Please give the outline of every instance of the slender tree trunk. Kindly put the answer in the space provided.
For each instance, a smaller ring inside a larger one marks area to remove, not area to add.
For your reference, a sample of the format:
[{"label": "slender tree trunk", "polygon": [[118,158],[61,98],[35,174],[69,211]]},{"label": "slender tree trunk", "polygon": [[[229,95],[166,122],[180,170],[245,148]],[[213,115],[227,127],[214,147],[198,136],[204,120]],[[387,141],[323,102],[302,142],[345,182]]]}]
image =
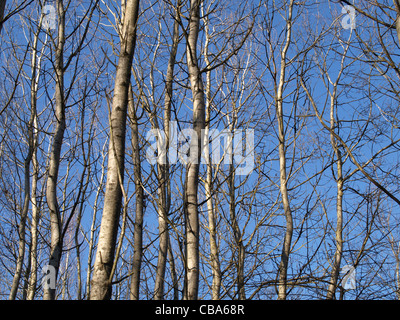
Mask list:
[{"label": "slender tree trunk", "polygon": [[[62,252],[62,224],[59,206],[57,198],[57,186],[61,151],[64,134],[66,126],[65,119],[64,81],[64,62],[63,57],[64,53],[65,33],[65,11],[62,0],[57,0],[56,4],[58,13],[58,37],[56,50],[55,71],[56,78],[55,93],[55,98],[56,102],[55,111],[56,126],[51,149],[47,183],[46,195],[47,203],[49,208],[51,237],[49,265],[54,267],[56,280],[60,264]],[[43,300],[54,300],[56,296],[56,292],[55,288],[48,287],[44,292]]]},{"label": "slender tree trunk", "polygon": [[278,111],[279,131],[279,147],[280,169],[280,190],[282,198],[284,213],[286,221],[286,229],[279,268],[278,298],[280,300],[286,300],[286,295],[287,271],[289,258],[291,247],[291,243],[293,231],[293,221],[292,214],[289,201],[287,184],[286,163],[286,159],[285,142],[283,126],[283,118],[282,113]]},{"label": "slender tree trunk", "polygon": [[106,187],[103,212],[94,267],[92,283],[90,295],[90,299],[97,300],[110,299],[112,291],[110,277],[114,261],[115,249],[118,230],[118,226],[122,203],[122,191],[121,186],[123,183],[125,154],[126,123],[128,103],[128,94],[130,85],[131,69],[136,39],[136,31],[139,7],[139,0],[126,0],[125,14],[122,29],[121,47],[117,69],[110,119],[110,136]]},{"label": "slender tree trunk", "polygon": [[[166,156],[162,163],[158,165],[158,182],[159,186],[158,191],[158,203],[159,225],[159,247],[155,286],[155,299],[159,300],[163,299],[164,295],[165,272],[167,259],[168,247],[170,242],[169,235],[169,229],[167,217],[169,212],[171,195],[170,194],[169,167],[169,158]],[[173,32],[173,39],[167,70],[164,105],[164,121],[165,143],[165,150],[169,149],[170,136],[171,104],[172,100],[174,71],[176,56],[179,40],[179,19],[180,1],[178,1],[176,11]]]},{"label": "slender tree trunk", "polygon": [[342,236],[343,228],[343,212],[342,208],[343,198],[343,168],[342,155],[336,139],[333,134],[336,125],[334,108],[335,104],[336,94],[336,85],[331,98],[330,124],[331,133],[330,134],[331,144],[335,154],[336,159],[337,173],[336,181],[337,187],[337,202],[336,206],[337,218],[337,222],[335,236],[336,247],[332,269],[330,283],[328,288],[327,299],[334,299],[339,275],[343,248],[343,240]]},{"label": "slender tree trunk", "polygon": [[286,42],[281,54],[281,62],[280,77],[276,97],[276,113],[278,124],[279,152],[280,174],[280,189],[286,223],[286,229],[281,256],[281,261],[279,267],[278,296],[279,300],[286,300],[287,276],[288,264],[291,247],[291,243],[293,231],[293,221],[288,194],[286,166],[286,152],[285,131],[283,115],[283,87],[285,82],[286,62],[286,56],[291,40],[291,36],[293,0],[290,1],[289,8],[289,12],[286,24],[287,29],[286,34]]},{"label": "slender tree trunk", "polygon": [[[243,300],[245,299],[244,276],[244,259],[245,257],[241,231],[237,220],[236,213],[236,207],[235,186],[234,182],[235,178],[235,174],[233,162],[231,162],[228,181],[229,185],[229,205],[231,225],[234,237],[235,245],[237,251],[235,255],[237,260],[236,264],[237,274],[236,278],[238,299]],[[233,152],[230,153],[233,155]],[[230,160],[233,161],[233,159]]]},{"label": "slender tree trunk", "polygon": [[36,292],[37,274],[38,267],[37,256],[38,229],[39,221],[39,211],[37,203],[37,187],[39,167],[37,159],[37,142],[38,138],[36,130],[37,126],[37,119],[35,119],[35,131],[34,136],[35,146],[32,158],[32,165],[33,169],[31,195],[32,216],[31,221],[31,234],[30,257],[30,267],[31,265],[27,296],[27,300],[33,300]]},{"label": "slender tree trunk", "polygon": [[[232,141],[231,143],[232,150],[231,153],[231,157],[229,179],[229,187],[230,209],[230,215],[236,248],[237,250],[237,281],[237,292],[239,300],[245,300],[244,272],[245,253],[245,249],[243,243],[242,234],[237,220],[236,211],[235,173],[233,161],[233,157],[234,149]],[[230,132],[233,134],[233,130],[231,128]]]},{"label": "slender tree trunk", "polygon": [[77,224],[75,234],[74,236],[76,253],[77,276],[77,288],[76,299],[78,300],[82,300],[82,288],[81,263],[80,250],[79,237],[79,232],[82,214],[82,212],[81,211],[77,220]]},{"label": "slender tree trunk", "polygon": [[235,175],[235,170],[233,162],[234,158],[234,147],[233,143],[234,135],[234,128],[236,124],[237,114],[235,109],[233,113],[232,121],[229,126],[229,131],[231,134],[228,145],[229,145],[230,151],[228,154],[229,158],[230,156],[229,174],[227,181],[229,190],[229,203],[230,221],[235,243],[235,248],[237,251],[235,252],[236,264],[236,272],[237,296],[239,300],[245,300],[244,273],[244,268],[245,252],[242,237],[242,233],[239,226],[236,213],[236,198]]},{"label": "slender tree trunk", "polygon": [[158,210],[159,232],[159,243],[158,260],[157,264],[154,297],[155,300],[162,300],[164,297],[164,292],[165,274],[167,258],[169,239],[169,234],[167,217],[166,192],[166,184],[165,169],[162,164],[158,164]]},{"label": "slender tree trunk", "polygon": [[[38,267],[37,254],[38,231],[39,219],[39,210],[37,202],[37,188],[39,169],[39,165],[37,159],[38,134],[37,130],[38,126],[37,119],[37,113],[35,112],[34,124],[33,133],[33,139],[34,147],[32,157],[32,165],[33,171],[31,185],[31,209],[32,213],[31,222],[31,233],[30,256],[30,275],[27,293],[27,300],[33,300],[36,292],[37,274]],[[36,99],[34,99],[35,103],[36,105]]]},{"label": "slender tree trunk", "polygon": [[195,158],[195,161],[189,161],[187,168],[187,179],[184,202],[186,214],[186,276],[187,286],[186,299],[195,301],[198,297],[199,275],[199,225],[198,202],[198,189],[201,137],[201,131],[205,125],[205,107],[204,88],[198,63],[196,46],[198,38],[200,18],[200,0],[191,0],[190,4],[189,27],[189,32],[187,36],[187,62],[193,99],[193,128],[197,136],[191,138],[190,152],[191,158]]},{"label": "slender tree trunk", "polygon": [[[336,207],[337,215],[337,223],[335,235],[336,248],[334,258],[329,287],[328,288],[327,299],[334,299],[337,286],[338,279],[340,271],[340,267],[343,249],[343,240],[342,236],[343,226],[343,214],[342,210],[343,194],[343,187],[342,166],[342,162],[340,158],[338,158],[337,163],[337,209]],[[340,149],[339,151],[336,145],[335,153],[337,157],[341,157]]]},{"label": "slender tree trunk", "polygon": [[131,141],[133,153],[134,174],[136,202],[136,209],[134,229],[134,251],[132,265],[132,271],[130,289],[130,300],[139,300],[139,294],[140,276],[143,248],[143,230],[144,208],[143,202],[144,200],[144,191],[142,183],[141,169],[138,122],[135,107],[133,101],[133,94],[131,86],[129,89],[130,95],[129,105],[131,124],[132,137]]},{"label": "slender tree trunk", "polygon": [[[216,219],[216,215],[213,200],[213,194],[212,171],[212,163],[207,163],[207,169],[205,187],[205,193],[207,201],[208,220],[208,224],[210,244],[210,259],[213,279],[212,284],[212,299],[217,301],[220,297],[221,280],[221,275],[219,255],[218,245],[217,238]],[[205,134],[208,134],[206,129]]]},{"label": "slender tree trunk", "polygon": [[[207,201],[208,223],[210,247],[210,262],[212,270],[212,299],[217,301],[220,297],[221,277],[219,254],[217,239],[216,220],[216,215],[213,200],[213,190],[212,167],[211,158],[209,150],[209,143],[208,138],[206,138],[205,143],[203,147],[205,151],[205,155],[207,158],[207,164],[205,186],[205,193]],[[206,100],[205,125],[204,136],[209,137],[209,133],[211,117],[211,71],[206,71],[206,87],[205,91]],[[208,55],[209,43],[209,33],[208,16],[202,11],[205,30],[205,51],[204,58],[206,65],[210,64]],[[202,8],[204,8],[202,4]]]},{"label": "slender tree trunk", "polygon": [[178,278],[175,265],[175,260],[172,249],[170,240],[172,239],[170,238],[169,237],[168,252],[169,262],[171,275],[173,290],[174,301],[175,300],[179,300],[179,295]]},{"label": "slender tree trunk", "polygon": [[[166,197],[166,186],[165,165],[158,163],[157,166],[157,180],[158,184],[157,191],[157,209],[158,217],[159,239],[158,261],[157,262],[156,275],[154,293],[154,300],[162,300],[164,296],[165,271],[166,269],[167,257],[169,238],[169,234],[167,216],[167,212],[170,210],[167,208]],[[159,130],[157,119],[154,119],[154,123],[153,127]]]},{"label": "slender tree trunk", "polygon": [[[83,188],[82,194],[79,207],[79,213],[77,217],[74,238],[76,254],[77,276],[77,292],[76,294],[77,300],[82,300],[82,274],[81,269],[82,271],[81,262],[81,247],[79,239],[80,227],[85,205],[84,199],[86,198],[86,193],[91,179],[90,166],[88,163],[88,159],[90,158],[90,153],[91,147],[89,147],[88,155],[85,156],[85,161],[84,166],[86,166],[88,171],[86,178],[85,186]],[[82,143],[83,146],[83,140]],[[83,127],[82,130],[83,132]]]},{"label": "slender tree trunk", "polygon": [[[164,292],[165,274],[167,258],[169,239],[168,223],[166,219],[167,215],[165,203],[166,198],[165,197],[164,187],[165,183],[165,178],[163,174],[163,170],[161,169],[158,174],[158,181],[159,185],[158,196],[158,210],[159,232],[159,241],[158,260],[157,264],[155,285],[154,294],[154,300],[162,300],[164,297]],[[159,165],[160,170],[161,165]]]}]

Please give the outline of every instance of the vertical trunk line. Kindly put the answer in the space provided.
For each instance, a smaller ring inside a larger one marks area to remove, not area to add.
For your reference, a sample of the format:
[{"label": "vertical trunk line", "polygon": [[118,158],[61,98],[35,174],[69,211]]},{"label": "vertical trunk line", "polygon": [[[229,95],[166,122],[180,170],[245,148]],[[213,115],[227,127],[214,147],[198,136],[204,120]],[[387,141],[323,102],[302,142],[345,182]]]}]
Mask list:
[{"label": "vertical trunk line", "polygon": [[122,204],[122,187],[124,172],[126,128],[126,124],[128,101],[128,94],[130,85],[131,69],[136,40],[136,31],[139,8],[139,0],[131,0],[126,2],[124,21],[122,28],[121,45],[114,88],[114,96],[112,102],[112,108],[110,118],[110,132],[109,153],[105,196],[104,197],[104,206],[95,261],[90,295],[90,299],[95,300],[111,299],[112,289],[110,277],[114,264],[116,242],[118,231],[118,227]]},{"label": "vertical trunk line", "polygon": [[198,202],[198,190],[199,166],[201,154],[201,131],[205,125],[205,111],[204,88],[197,58],[197,49],[196,51],[199,29],[201,0],[191,0],[190,5],[189,28],[189,32],[187,36],[187,43],[186,50],[189,75],[193,99],[193,128],[198,137],[192,137],[190,147],[191,158],[195,157],[195,161],[187,163],[187,180],[184,203],[186,208],[187,217],[186,222],[186,248],[187,254],[186,258],[187,300],[195,300],[198,298],[199,276],[199,225]]},{"label": "vertical trunk line", "polygon": [[287,274],[289,258],[291,247],[291,243],[293,231],[293,219],[289,200],[287,184],[286,161],[286,153],[285,132],[283,116],[283,88],[285,80],[286,62],[286,55],[290,44],[291,38],[293,0],[291,0],[289,6],[289,11],[286,23],[287,32],[286,33],[286,42],[281,55],[281,65],[280,76],[276,98],[276,112],[278,124],[279,146],[280,178],[280,189],[286,223],[286,229],[281,256],[281,261],[279,267],[278,296],[278,300],[285,300],[287,293]]}]

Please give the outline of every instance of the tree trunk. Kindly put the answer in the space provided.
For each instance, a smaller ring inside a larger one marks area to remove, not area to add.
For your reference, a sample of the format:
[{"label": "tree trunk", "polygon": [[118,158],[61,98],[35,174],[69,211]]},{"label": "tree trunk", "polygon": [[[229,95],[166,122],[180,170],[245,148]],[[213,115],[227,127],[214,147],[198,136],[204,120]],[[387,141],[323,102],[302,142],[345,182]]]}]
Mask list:
[{"label": "tree trunk", "polygon": [[245,255],[241,232],[236,216],[236,209],[235,186],[234,182],[235,178],[235,174],[233,162],[233,143],[231,144],[232,149],[231,154],[232,159],[231,160],[229,176],[228,180],[229,186],[229,205],[231,225],[234,237],[235,245],[237,251],[235,253],[235,258],[237,259],[236,266],[237,273],[236,277],[237,291],[237,295],[239,300],[245,300],[244,275],[244,261]]},{"label": "tree trunk", "polygon": [[290,1],[289,8],[289,14],[286,23],[287,30],[286,35],[286,42],[281,55],[281,66],[280,75],[275,104],[276,102],[276,113],[278,124],[279,152],[280,174],[280,189],[286,223],[286,229],[281,256],[281,261],[279,267],[278,298],[278,300],[286,300],[287,274],[288,264],[291,247],[291,243],[293,231],[293,221],[288,194],[286,166],[286,151],[285,132],[283,114],[283,87],[285,82],[286,62],[286,56],[291,40],[291,36],[293,0]]},{"label": "tree trunk", "polygon": [[337,223],[335,235],[336,248],[331,275],[330,283],[328,289],[327,299],[334,299],[339,275],[343,248],[343,240],[342,236],[343,226],[342,207],[343,197],[343,188],[342,165],[341,153],[337,146],[335,148],[335,153],[338,158],[337,163],[337,209],[336,207],[337,215]]},{"label": "tree trunk", "polygon": [[33,169],[31,195],[32,214],[31,223],[31,233],[30,256],[30,263],[31,267],[28,288],[27,296],[27,300],[33,300],[36,292],[37,275],[38,265],[37,249],[38,237],[39,213],[39,209],[37,203],[37,187],[38,179],[39,167],[37,159],[37,145],[38,141],[37,128],[37,118],[34,122],[35,131],[34,136],[34,142],[35,146],[32,158],[32,165]]},{"label": "tree trunk", "polygon": [[154,294],[154,300],[162,300],[164,297],[164,292],[165,274],[167,258],[169,239],[168,223],[166,219],[167,215],[165,204],[165,199],[164,186],[165,182],[164,175],[159,171],[158,178],[159,189],[158,192],[158,210],[159,232],[159,241],[158,260],[157,264],[155,285]]},{"label": "tree trunk", "polygon": [[[53,139],[49,165],[47,184],[46,195],[47,203],[49,208],[51,237],[49,265],[55,268],[55,277],[57,280],[58,271],[60,264],[62,252],[62,224],[57,195],[57,187],[60,159],[62,144],[66,126],[65,119],[64,81],[64,62],[63,58],[65,38],[65,12],[62,1],[57,0],[58,22],[58,39],[56,51],[55,71],[56,77],[55,96],[56,104],[55,109],[56,127]],[[54,300],[56,295],[55,288],[48,287],[44,292],[43,300]]]},{"label": "tree trunk", "polygon": [[[158,182],[159,186],[158,195],[159,232],[159,248],[155,288],[155,300],[161,300],[164,296],[164,288],[166,264],[167,260],[168,247],[170,242],[167,217],[169,212],[170,204],[170,197],[169,164],[169,160],[167,156],[161,164],[158,164]],[[164,110],[165,149],[169,150],[170,132],[171,107],[173,88],[173,82],[175,62],[178,44],[179,42],[179,18],[180,2],[178,0],[175,18],[173,32],[173,41],[171,49],[170,56],[167,68],[167,72],[165,89]]]},{"label": "tree trunk", "polygon": [[136,202],[136,209],[134,229],[134,251],[132,265],[132,271],[130,289],[130,300],[139,300],[139,295],[140,273],[142,260],[143,244],[143,226],[144,208],[143,204],[144,198],[144,191],[142,183],[140,154],[139,137],[139,131],[135,107],[133,101],[133,94],[131,86],[129,89],[130,95],[129,107],[130,113],[132,137],[131,141],[133,153],[134,174]]},{"label": "tree trunk", "polygon": [[115,80],[114,93],[110,118],[110,136],[106,187],[103,212],[94,267],[92,283],[90,295],[90,299],[97,300],[110,299],[112,290],[110,276],[114,261],[115,250],[118,227],[122,201],[122,188],[124,172],[126,123],[132,61],[136,42],[136,31],[139,7],[139,0],[128,0],[126,3],[122,32],[121,47]]},{"label": "tree trunk", "polygon": [[[220,264],[218,246],[217,240],[216,217],[214,205],[213,200],[213,194],[212,171],[212,163],[207,163],[207,169],[205,187],[205,193],[207,201],[208,220],[208,224],[210,244],[210,259],[212,271],[213,280],[212,281],[212,300],[219,300],[220,296],[221,280],[222,282],[221,275]],[[206,129],[205,134],[206,135],[208,134]]]},{"label": "tree trunk", "polygon": [[205,125],[205,108],[204,89],[197,58],[197,49],[196,51],[199,30],[200,16],[200,0],[192,0],[190,5],[189,26],[189,32],[187,38],[187,62],[193,99],[193,128],[198,137],[192,137],[190,145],[190,156],[195,161],[189,161],[187,168],[187,179],[184,204],[187,216],[186,221],[186,276],[187,286],[186,299],[195,301],[198,297],[199,271],[199,225],[198,202],[198,189],[201,137],[201,131]]},{"label": "tree trunk", "polygon": [[337,187],[337,205],[336,203],[337,221],[335,236],[336,248],[334,258],[331,275],[330,283],[328,288],[327,299],[331,300],[335,298],[335,294],[339,275],[343,248],[343,240],[342,236],[343,228],[343,213],[342,209],[343,197],[343,166],[342,155],[338,144],[336,139],[333,134],[334,131],[337,124],[334,117],[335,113],[334,107],[336,102],[336,95],[337,81],[334,86],[333,93],[331,97],[330,120],[330,126],[331,132],[330,134],[331,144],[335,154],[336,159],[337,173],[336,181]]},{"label": "tree trunk", "polygon": [[[208,224],[210,247],[210,262],[212,270],[212,299],[217,301],[220,297],[221,280],[221,275],[219,255],[217,239],[216,220],[216,215],[213,200],[213,193],[212,164],[209,149],[209,133],[211,117],[211,75],[211,71],[206,71],[206,90],[205,94],[206,98],[206,102],[204,139],[205,143],[203,147],[205,152],[205,157],[207,157],[207,162],[205,186],[205,192],[208,216]],[[210,64],[208,55],[209,43],[209,34],[208,17],[202,10],[205,32],[205,49],[204,58],[206,65]]]},{"label": "tree trunk", "polygon": [[174,300],[179,300],[179,295],[178,278],[176,270],[174,257],[171,245],[170,239],[169,237],[168,251],[169,263],[170,267],[171,277],[173,289],[173,294]]},{"label": "tree trunk", "polygon": [[[166,187],[165,164],[157,163],[157,209],[158,217],[159,239],[158,262],[157,260],[156,275],[154,293],[154,300],[162,300],[164,296],[164,290],[165,274],[169,239],[169,235],[167,217],[167,213],[170,209],[167,207],[166,194]],[[154,129],[159,129],[157,118],[154,117],[153,120],[150,120]]]}]

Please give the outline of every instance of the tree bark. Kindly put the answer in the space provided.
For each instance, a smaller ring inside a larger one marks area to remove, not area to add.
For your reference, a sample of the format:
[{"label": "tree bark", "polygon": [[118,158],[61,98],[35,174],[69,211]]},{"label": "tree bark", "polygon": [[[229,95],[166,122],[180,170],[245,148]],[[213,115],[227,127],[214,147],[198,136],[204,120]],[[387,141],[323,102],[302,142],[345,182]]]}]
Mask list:
[{"label": "tree bark", "polygon": [[189,300],[196,300],[198,297],[199,273],[199,225],[198,202],[198,189],[201,137],[201,131],[205,125],[205,108],[204,87],[198,63],[196,50],[199,30],[200,16],[200,0],[192,0],[190,4],[189,27],[189,32],[187,36],[187,45],[186,49],[187,57],[187,62],[193,99],[193,129],[197,136],[191,138],[190,151],[191,158],[195,158],[195,161],[189,162],[187,166],[187,179],[184,202],[186,214],[186,279],[187,283],[186,298]]},{"label": "tree bark", "polygon": [[[216,221],[216,216],[213,198],[214,191],[213,188],[213,176],[212,178],[213,170],[209,148],[209,141],[208,141],[211,117],[211,102],[212,98],[211,89],[211,71],[206,71],[206,84],[205,95],[206,99],[205,122],[205,128],[204,133],[205,139],[205,143],[203,147],[207,158],[207,162],[205,186],[205,191],[208,215],[208,224],[210,247],[210,262],[212,270],[212,299],[217,301],[220,297],[220,293],[221,283],[222,282],[217,238]],[[205,32],[205,49],[204,58],[206,65],[210,65],[208,54],[209,46],[209,22],[208,17],[202,9]]]},{"label": "tree bark", "polygon": [[329,287],[328,288],[327,299],[330,300],[335,299],[335,294],[337,287],[338,279],[339,275],[343,249],[343,239],[342,235],[343,231],[343,185],[344,181],[343,174],[343,163],[341,151],[338,142],[334,135],[335,127],[337,127],[337,123],[335,119],[335,106],[337,97],[337,87],[343,68],[341,68],[339,75],[336,81],[333,85],[333,90],[330,102],[330,137],[331,143],[336,159],[337,173],[336,182],[337,186],[336,205],[337,222],[336,226],[335,237],[336,246]]},{"label": "tree bark", "polygon": [[124,20],[122,30],[121,47],[115,80],[114,93],[110,118],[110,140],[109,145],[107,177],[103,212],[94,267],[91,290],[89,299],[96,300],[110,299],[112,291],[110,275],[114,262],[115,248],[122,202],[122,191],[121,186],[123,183],[125,154],[126,124],[128,101],[128,94],[130,85],[131,69],[136,40],[136,31],[139,8],[139,0],[128,0],[126,3]]},{"label": "tree bark", "polygon": [[[60,264],[62,252],[62,224],[59,206],[57,198],[57,187],[60,159],[62,144],[66,126],[65,119],[64,79],[64,61],[63,57],[64,53],[65,35],[65,11],[62,0],[56,1],[58,16],[58,37],[56,50],[55,71],[56,76],[55,97],[56,102],[55,111],[56,125],[50,157],[46,192],[46,196],[50,217],[50,222],[51,238],[49,263],[55,270],[55,276],[57,280],[58,271]],[[54,300],[56,296],[56,289],[48,287],[44,292],[43,300]]]},{"label": "tree bark", "polygon": [[131,87],[129,88],[130,96],[129,106],[130,112],[132,137],[131,141],[133,153],[134,174],[136,202],[134,232],[134,251],[132,263],[132,271],[130,289],[130,300],[139,300],[139,295],[140,273],[142,260],[143,244],[143,229],[144,207],[143,203],[144,199],[144,191],[142,183],[140,154],[139,137],[139,131],[135,107],[133,101],[133,92]]},{"label": "tree bark", "polygon": [[37,159],[37,146],[38,142],[37,125],[37,118],[35,118],[34,125],[34,145],[35,145],[32,158],[32,163],[33,173],[32,177],[31,198],[32,213],[31,222],[31,233],[30,256],[30,264],[31,268],[30,271],[30,275],[27,293],[27,300],[33,300],[36,292],[37,275],[38,265],[37,250],[38,238],[39,214],[39,210],[37,202],[37,185],[38,181],[39,167]]},{"label": "tree bark", "polygon": [[335,298],[335,294],[337,286],[338,279],[340,271],[340,267],[343,249],[343,239],[342,235],[343,229],[343,213],[342,209],[343,197],[343,182],[342,167],[343,165],[341,157],[342,157],[341,153],[334,137],[331,134],[331,142],[335,152],[337,169],[337,176],[336,180],[337,186],[337,198],[336,203],[337,223],[336,227],[335,236],[336,247],[333,264],[331,275],[330,283],[328,288],[327,299],[331,300]]},{"label": "tree bark", "polygon": [[285,132],[283,114],[283,87],[285,82],[286,62],[286,56],[291,40],[291,36],[293,0],[290,1],[289,8],[289,12],[286,24],[287,31],[286,34],[286,42],[281,54],[281,62],[280,77],[276,97],[276,113],[278,124],[279,152],[280,174],[280,190],[282,198],[282,201],[286,223],[286,229],[281,256],[281,261],[279,267],[278,298],[278,300],[286,300],[287,274],[288,264],[291,247],[291,243],[293,231],[293,219],[289,200],[287,183],[286,162],[286,151]]}]

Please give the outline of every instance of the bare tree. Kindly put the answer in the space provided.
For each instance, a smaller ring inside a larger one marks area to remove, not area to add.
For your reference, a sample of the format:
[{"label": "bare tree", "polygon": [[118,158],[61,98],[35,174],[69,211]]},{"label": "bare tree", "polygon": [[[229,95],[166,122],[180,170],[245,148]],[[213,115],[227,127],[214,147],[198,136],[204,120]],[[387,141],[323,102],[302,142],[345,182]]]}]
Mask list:
[{"label": "bare tree", "polygon": [[[53,141],[49,164],[49,170],[47,182],[46,198],[49,209],[51,232],[51,247],[50,252],[49,265],[53,267],[57,275],[60,264],[62,251],[62,224],[59,204],[57,198],[57,191],[59,167],[62,143],[66,126],[65,121],[65,108],[64,85],[64,55],[65,33],[65,11],[63,2],[59,0],[56,3],[58,15],[58,31],[55,66],[56,80],[55,91],[56,103],[55,112],[56,126]],[[49,287],[45,291],[44,300],[55,300],[55,288]]]},{"label": "bare tree", "polygon": [[[216,215],[215,202],[213,198],[214,191],[213,182],[213,169],[211,161],[211,156],[208,143],[203,146],[207,159],[206,180],[204,184],[205,194],[207,200],[208,222],[210,249],[210,260],[213,278],[212,283],[212,299],[217,301],[220,297],[221,283],[222,283],[220,262],[217,238]],[[204,136],[208,138],[209,134],[211,121],[211,106],[212,102],[211,81],[211,71],[206,71],[206,85],[205,92],[206,100],[205,123]],[[204,2],[201,8],[204,22],[205,34],[206,39],[205,44],[204,60],[207,65],[210,65],[209,55],[210,35],[208,15],[204,13]],[[207,11],[210,10],[208,6]]]},{"label": "bare tree", "polygon": [[292,212],[289,201],[287,181],[288,177],[286,170],[287,165],[286,160],[285,130],[283,117],[284,113],[283,108],[283,91],[285,80],[285,76],[287,65],[286,56],[291,42],[292,26],[292,16],[294,4],[294,1],[290,1],[288,9],[288,14],[286,22],[286,40],[281,55],[279,81],[277,85],[275,102],[276,106],[276,115],[278,124],[279,144],[280,179],[280,189],[286,223],[286,229],[279,268],[278,299],[282,300],[286,299],[287,273],[289,260],[289,256],[291,251],[291,245],[293,230],[293,223]]},{"label": "bare tree", "polygon": [[132,136],[132,146],[134,169],[135,188],[136,198],[135,224],[134,227],[134,252],[132,262],[132,270],[130,290],[130,296],[131,300],[138,300],[139,298],[140,273],[141,269],[143,246],[143,229],[144,207],[144,194],[142,177],[141,172],[141,166],[138,122],[137,112],[133,100],[133,96],[132,87],[130,87],[130,94],[129,107]]},{"label": "bare tree", "polygon": [[[158,166],[158,181],[159,187],[158,194],[159,204],[158,202],[159,212],[159,229],[160,243],[155,284],[155,299],[159,300],[164,298],[164,292],[165,272],[168,249],[170,245],[169,229],[168,216],[170,212],[171,195],[170,186],[170,180],[169,159],[165,154],[165,158]],[[168,150],[170,146],[170,132],[171,110],[173,87],[174,70],[176,62],[176,56],[180,37],[179,32],[180,11],[181,1],[178,1],[176,6],[172,38],[172,43],[170,55],[167,68],[167,72],[165,82],[164,117],[165,149]]]},{"label": "bare tree", "polygon": [[205,126],[205,108],[204,87],[202,77],[198,63],[197,50],[197,44],[200,21],[200,7],[201,1],[196,0],[192,0],[190,4],[188,32],[186,40],[186,49],[187,63],[193,98],[193,129],[197,136],[192,137],[191,141],[190,150],[191,156],[194,161],[188,163],[187,168],[187,174],[185,190],[184,208],[186,217],[186,278],[187,284],[186,299],[190,300],[194,300],[198,298],[199,275],[199,224],[198,201],[198,190],[201,138],[201,131]]},{"label": "bare tree", "polygon": [[106,189],[104,200],[104,205],[101,225],[91,287],[90,299],[97,300],[110,299],[111,295],[111,281],[110,277],[112,268],[114,261],[115,248],[122,201],[122,192],[121,188],[123,183],[125,151],[125,131],[128,103],[128,98],[132,61],[135,47],[136,37],[136,31],[139,9],[139,0],[130,0],[126,2],[125,13],[122,28],[122,38],[114,89],[114,96],[112,102],[112,107],[110,117],[110,135],[107,176]]}]

